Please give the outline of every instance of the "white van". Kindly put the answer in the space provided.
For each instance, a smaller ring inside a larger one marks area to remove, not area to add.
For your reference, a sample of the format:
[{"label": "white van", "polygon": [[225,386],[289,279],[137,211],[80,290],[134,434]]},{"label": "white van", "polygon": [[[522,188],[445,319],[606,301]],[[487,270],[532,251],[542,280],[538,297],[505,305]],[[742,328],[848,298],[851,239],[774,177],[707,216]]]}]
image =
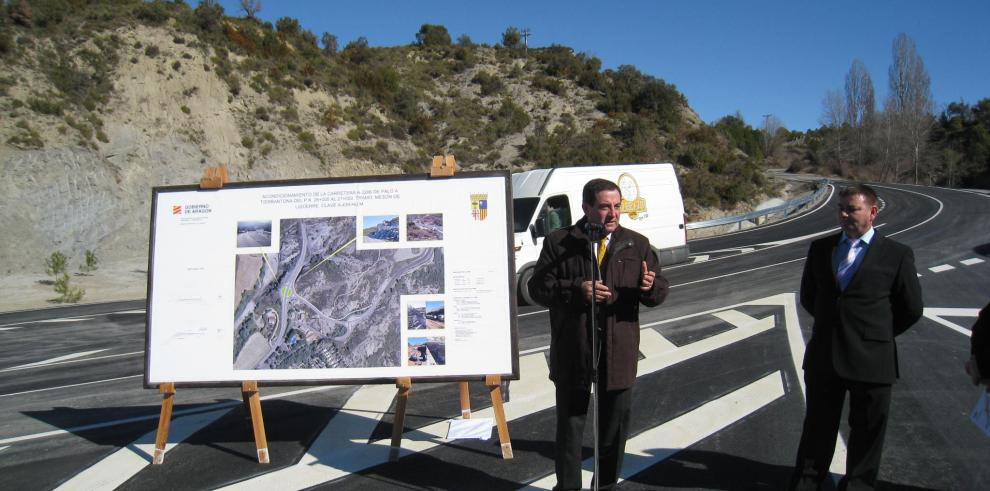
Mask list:
[{"label": "white van", "polygon": [[670,163],[654,164],[635,164],[539,169],[512,174],[515,260],[519,294],[523,301],[531,305],[535,304],[529,293],[527,285],[542,248],[544,238],[551,230],[572,225],[582,217],[582,191],[585,184],[596,177],[606,179],[618,184],[622,195],[620,224],[646,236],[663,264],[671,264],[685,261],[688,257],[684,220],[684,207],[674,168]]}]

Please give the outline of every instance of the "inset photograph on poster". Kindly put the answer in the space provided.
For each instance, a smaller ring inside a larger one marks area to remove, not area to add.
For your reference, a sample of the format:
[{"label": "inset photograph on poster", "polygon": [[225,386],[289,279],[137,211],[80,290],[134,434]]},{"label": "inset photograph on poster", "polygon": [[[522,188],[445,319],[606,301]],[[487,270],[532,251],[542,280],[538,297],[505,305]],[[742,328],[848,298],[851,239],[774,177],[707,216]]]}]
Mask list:
[{"label": "inset photograph on poster", "polygon": [[246,220],[237,222],[237,248],[255,247],[270,247],[272,238],[272,220]]},{"label": "inset photograph on poster", "polygon": [[445,350],[445,342],[443,337],[411,337],[408,339],[407,360],[409,366],[423,366],[446,365]]},{"label": "inset photograph on poster", "polygon": [[363,217],[362,234],[363,242],[369,243],[384,242],[398,242],[400,237],[399,230],[399,220],[398,215],[377,215]]},{"label": "inset photograph on poster", "polygon": [[429,214],[411,214],[407,215],[407,222],[406,231],[408,241],[436,241],[443,240],[443,215],[440,213],[433,213]]}]

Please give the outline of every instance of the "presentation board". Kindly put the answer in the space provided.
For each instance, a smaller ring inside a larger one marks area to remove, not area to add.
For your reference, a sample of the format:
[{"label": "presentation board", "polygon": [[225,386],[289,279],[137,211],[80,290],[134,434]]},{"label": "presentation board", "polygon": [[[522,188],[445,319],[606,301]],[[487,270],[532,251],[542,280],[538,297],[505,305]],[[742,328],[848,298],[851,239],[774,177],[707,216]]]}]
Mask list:
[{"label": "presentation board", "polygon": [[153,188],[149,264],[145,386],[152,387],[164,382],[192,385],[232,384],[245,380],[292,383],[360,383],[393,381],[399,377],[436,380],[459,380],[486,375],[519,378],[511,233],[511,193],[508,172],[464,172],[453,177],[395,176],[227,184],[215,191],[187,185]]}]

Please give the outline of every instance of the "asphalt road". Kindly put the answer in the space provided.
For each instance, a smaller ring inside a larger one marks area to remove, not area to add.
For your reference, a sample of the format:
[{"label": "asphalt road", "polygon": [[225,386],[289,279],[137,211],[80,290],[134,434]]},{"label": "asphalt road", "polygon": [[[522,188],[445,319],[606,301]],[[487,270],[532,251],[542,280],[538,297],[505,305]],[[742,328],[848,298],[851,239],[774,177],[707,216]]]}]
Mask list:
[{"label": "asphalt road", "polygon": [[[211,489],[220,487],[284,489],[548,489],[552,486],[553,418],[552,386],[546,379],[547,313],[538,307],[520,307],[518,325],[522,379],[512,383],[507,410],[515,459],[503,461],[496,439],[443,441],[447,420],[458,416],[457,388],[452,384],[414,384],[407,414],[402,458],[392,464],[386,460],[394,390],[393,386],[262,387],[263,405],[271,458],[270,465],[257,464],[250,424],[236,388],[180,388],[164,465],[148,466],[161,401],[157,391],[142,389],[145,318],[142,302],[0,314],[0,489]],[[834,196],[820,210],[774,225],[691,242],[695,262],[665,269],[673,288],[665,305],[642,311],[643,343],[622,489],[706,488],[711,489],[780,489],[787,481],[799,438],[804,404],[799,362],[812,323],[795,299],[808,242],[836,228]],[[927,316],[898,339],[902,378],[895,387],[881,478],[887,489],[986,489],[990,481],[990,440],[968,418],[979,394],[961,368],[968,355],[968,329],[990,294],[990,197],[970,192],[909,186],[879,187],[884,207],[877,221],[881,232],[914,247]],[[490,410],[484,386],[473,383],[472,404],[482,417]],[[844,462],[842,439],[833,470],[841,474]]]}]

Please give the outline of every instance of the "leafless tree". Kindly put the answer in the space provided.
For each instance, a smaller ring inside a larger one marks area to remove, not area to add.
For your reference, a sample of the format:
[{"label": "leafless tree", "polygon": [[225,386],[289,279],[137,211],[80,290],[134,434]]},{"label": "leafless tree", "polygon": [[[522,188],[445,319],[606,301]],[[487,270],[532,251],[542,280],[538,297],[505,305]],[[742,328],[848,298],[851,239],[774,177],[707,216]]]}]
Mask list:
[{"label": "leafless tree", "polygon": [[846,103],[841,92],[837,90],[828,90],[822,102],[823,109],[822,116],[819,122],[824,126],[830,127],[831,131],[826,135],[825,140],[826,150],[834,156],[836,163],[836,169],[841,169],[843,158],[843,130],[845,125],[848,120]]},{"label": "leafless tree", "polygon": [[872,80],[864,63],[858,59],[853,61],[845,80],[845,119],[851,139],[853,156],[856,164],[864,167],[872,163],[871,152],[871,142],[876,120],[874,88]]},{"label": "leafless tree", "polygon": [[779,144],[780,140],[780,133],[784,128],[782,121],[772,114],[763,115],[762,139],[763,151],[766,160],[770,160]]},{"label": "leafless tree", "polygon": [[892,112],[895,131],[902,134],[908,145],[911,162],[914,168],[914,182],[919,183],[919,168],[925,142],[933,121],[934,105],[931,90],[930,78],[924,65],[922,58],[918,55],[914,41],[904,33],[900,33],[895,39],[892,50],[893,54],[893,61],[888,71],[890,100],[888,105],[885,109]]},{"label": "leafless tree", "polygon": [[240,0],[240,5],[243,11],[244,11],[248,18],[254,18],[256,14],[262,10],[262,4],[261,0]]}]

